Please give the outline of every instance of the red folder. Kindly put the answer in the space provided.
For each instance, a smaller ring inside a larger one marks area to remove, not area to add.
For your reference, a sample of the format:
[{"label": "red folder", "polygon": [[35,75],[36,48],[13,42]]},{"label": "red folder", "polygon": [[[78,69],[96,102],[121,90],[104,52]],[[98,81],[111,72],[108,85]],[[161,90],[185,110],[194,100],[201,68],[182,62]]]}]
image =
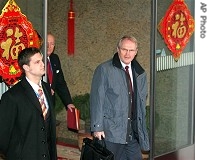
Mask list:
[{"label": "red folder", "polygon": [[69,129],[78,130],[79,130],[79,125],[80,115],[80,111],[76,108],[72,108],[72,112],[69,108],[67,111],[67,126]]}]

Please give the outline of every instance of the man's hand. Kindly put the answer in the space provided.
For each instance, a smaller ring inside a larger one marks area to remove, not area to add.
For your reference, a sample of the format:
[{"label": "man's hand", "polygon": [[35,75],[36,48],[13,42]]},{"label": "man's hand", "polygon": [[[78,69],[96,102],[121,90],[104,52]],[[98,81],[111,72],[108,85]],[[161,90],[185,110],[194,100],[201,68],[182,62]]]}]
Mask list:
[{"label": "man's hand", "polygon": [[67,106],[68,110],[69,108],[72,113],[72,108],[76,108],[75,107],[73,104],[68,104]]},{"label": "man's hand", "polygon": [[100,131],[102,132],[95,132],[94,131],[93,136],[98,138],[100,141],[103,135],[103,138],[105,138],[105,134],[104,131]]},{"label": "man's hand", "polygon": [[54,95],[54,93],[55,93],[53,89],[51,89],[51,94]]}]

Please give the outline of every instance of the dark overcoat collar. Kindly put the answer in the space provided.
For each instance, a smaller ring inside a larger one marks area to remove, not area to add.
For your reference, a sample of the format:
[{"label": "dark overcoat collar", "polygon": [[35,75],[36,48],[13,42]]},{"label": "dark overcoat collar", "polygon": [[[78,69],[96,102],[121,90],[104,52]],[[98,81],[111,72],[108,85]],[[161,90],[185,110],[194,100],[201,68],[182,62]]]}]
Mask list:
[{"label": "dark overcoat collar", "polygon": [[[145,71],[142,67],[136,60],[135,57],[131,62],[132,70],[133,68],[135,72],[139,75],[145,72]],[[118,67],[116,68],[122,69],[122,65],[119,58],[118,53],[115,53],[113,57],[112,62],[113,66]]]}]

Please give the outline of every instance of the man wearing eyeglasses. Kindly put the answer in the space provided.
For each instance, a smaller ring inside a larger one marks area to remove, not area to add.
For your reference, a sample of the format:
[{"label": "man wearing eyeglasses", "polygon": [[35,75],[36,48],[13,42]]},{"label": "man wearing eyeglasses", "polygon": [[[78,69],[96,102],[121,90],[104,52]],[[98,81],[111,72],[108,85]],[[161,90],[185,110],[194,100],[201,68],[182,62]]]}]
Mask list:
[{"label": "man wearing eyeglasses", "polygon": [[146,125],[146,121],[145,117],[146,113],[145,106],[146,108],[146,98],[148,93],[147,86],[146,72],[139,63],[135,60],[138,50],[138,43],[135,37],[131,36],[124,36],[119,41],[117,47],[117,51],[114,55],[113,58],[99,65],[95,70],[92,81],[90,97],[91,125],[91,130],[94,136],[100,139],[104,138],[107,148],[114,153],[115,160],[142,160],[141,150],[149,151],[149,140]]}]

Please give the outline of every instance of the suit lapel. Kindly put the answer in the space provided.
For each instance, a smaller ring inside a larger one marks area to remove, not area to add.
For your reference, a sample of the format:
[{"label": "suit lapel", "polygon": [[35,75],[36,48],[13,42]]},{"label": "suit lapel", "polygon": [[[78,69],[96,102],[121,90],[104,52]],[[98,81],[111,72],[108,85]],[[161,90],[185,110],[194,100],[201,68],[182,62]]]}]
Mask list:
[{"label": "suit lapel", "polygon": [[42,113],[41,106],[40,108],[40,103],[38,99],[36,94],[31,86],[28,82],[25,77],[21,80],[21,83],[24,89],[25,93],[25,94],[31,102],[33,105],[34,106]]}]

